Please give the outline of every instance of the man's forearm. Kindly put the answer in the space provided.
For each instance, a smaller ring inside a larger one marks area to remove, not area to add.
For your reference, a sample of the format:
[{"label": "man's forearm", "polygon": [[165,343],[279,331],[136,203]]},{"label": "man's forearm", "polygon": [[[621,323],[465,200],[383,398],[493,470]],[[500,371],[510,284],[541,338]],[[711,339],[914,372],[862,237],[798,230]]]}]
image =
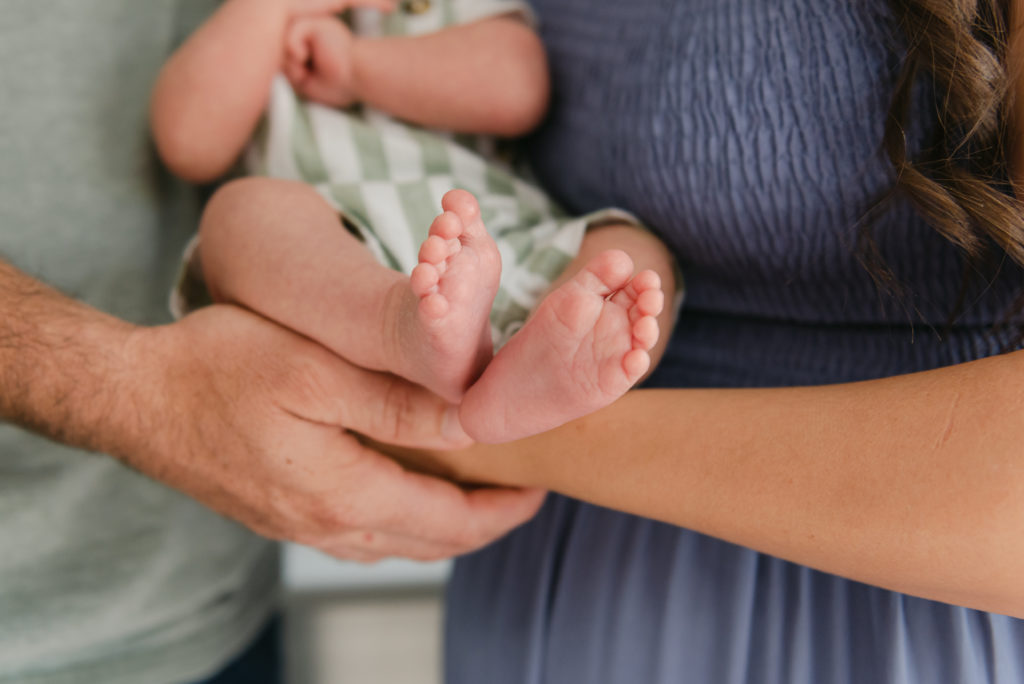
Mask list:
[{"label": "man's forearm", "polygon": [[409,475],[387,459],[358,445],[347,428],[398,443],[466,443],[464,434],[443,435],[449,406],[425,390],[396,378],[356,368],[309,341],[254,314],[229,306],[209,306],[173,324],[151,328],[133,327],[65,297],[0,261],[0,420],[8,420],[69,444],[114,455],[143,473],[268,537],[302,542],[340,557],[369,561],[396,554],[429,561],[478,548],[534,514],[541,501],[540,493],[497,490],[465,492],[447,483]]},{"label": "man's forearm", "polygon": [[423,126],[461,132],[514,136],[526,133],[540,121],[547,107],[549,88],[546,57],[540,40],[528,26],[513,17],[498,17],[446,28],[438,32],[415,37],[357,38],[353,47],[354,90],[358,99],[395,116]]},{"label": "man's forearm", "polygon": [[134,327],[65,296],[0,260],[0,419],[17,424],[61,442],[91,450],[118,451],[132,432],[133,410],[122,352]]}]

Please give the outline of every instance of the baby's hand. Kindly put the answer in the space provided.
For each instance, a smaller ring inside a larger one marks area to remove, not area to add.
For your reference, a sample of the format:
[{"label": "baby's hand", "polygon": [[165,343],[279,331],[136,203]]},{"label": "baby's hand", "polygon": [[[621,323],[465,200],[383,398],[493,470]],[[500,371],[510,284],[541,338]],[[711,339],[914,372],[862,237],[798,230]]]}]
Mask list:
[{"label": "baby's hand", "polygon": [[290,8],[292,17],[334,15],[354,7],[374,8],[384,12],[391,12],[394,8],[396,0],[286,0]]},{"label": "baby's hand", "polygon": [[[357,100],[353,89],[353,67],[351,57],[353,38],[350,30],[344,22],[333,16],[315,16],[295,19],[288,29],[284,67],[284,71],[296,93],[305,98],[325,105],[341,108],[349,106]],[[307,0],[311,5],[315,0]]]}]

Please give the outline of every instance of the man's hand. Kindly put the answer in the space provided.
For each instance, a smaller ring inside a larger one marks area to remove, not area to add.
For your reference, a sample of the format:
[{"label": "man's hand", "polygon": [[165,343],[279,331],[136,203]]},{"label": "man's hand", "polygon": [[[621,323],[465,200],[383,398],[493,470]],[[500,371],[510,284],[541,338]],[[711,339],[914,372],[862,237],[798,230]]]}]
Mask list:
[{"label": "man's hand", "polygon": [[534,515],[544,495],[536,490],[482,489],[467,491],[447,481],[408,471],[358,441],[349,430],[382,442],[437,448],[464,446],[468,442],[445,402],[404,380],[352,366],[321,347],[251,313],[229,306],[212,306],[165,327],[137,330],[126,347],[128,368],[143,369],[146,375],[132,383],[140,440],[122,452],[124,461],[266,536],[309,544],[337,557],[367,561],[393,555],[429,560],[467,552],[488,543]]},{"label": "man's hand", "polygon": [[335,16],[312,16],[295,19],[287,30],[284,64],[284,72],[296,93],[309,100],[335,108],[345,108],[355,103],[357,99],[353,88],[354,76],[352,57],[353,36],[349,28]]}]

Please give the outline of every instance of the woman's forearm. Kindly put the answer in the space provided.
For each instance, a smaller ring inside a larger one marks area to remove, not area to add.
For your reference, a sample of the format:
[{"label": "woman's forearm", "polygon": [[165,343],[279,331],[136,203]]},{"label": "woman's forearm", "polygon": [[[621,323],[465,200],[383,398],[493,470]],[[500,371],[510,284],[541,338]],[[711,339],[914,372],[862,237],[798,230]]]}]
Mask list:
[{"label": "woman's forearm", "polygon": [[289,4],[283,0],[228,0],[185,43],[164,66],[154,90],[151,105],[151,123],[155,142],[163,160],[175,174],[194,182],[206,182],[214,180],[229,170],[250,138],[265,107],[273,77],[280,69],[286,28],[290,17]]},{"label": "woman's forearm", "polygon": [[1024,617],[1024,471],[1024,353],[1020,352],[939,370],[856,384],[786,389],[699,390],[646,390],[633,392],[609,408],[536,438],[439,457],[441,465],[463,479],[544,487],[602,505],[670,522],[832,573],[914,595]]}]

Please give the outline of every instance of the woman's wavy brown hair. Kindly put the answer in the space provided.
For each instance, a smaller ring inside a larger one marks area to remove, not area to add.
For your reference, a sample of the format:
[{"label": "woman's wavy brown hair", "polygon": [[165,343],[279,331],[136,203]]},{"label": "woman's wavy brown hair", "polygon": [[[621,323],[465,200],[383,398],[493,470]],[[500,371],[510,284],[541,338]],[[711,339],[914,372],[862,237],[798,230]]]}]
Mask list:
[{"label": "woman's wavy brown hair", "polygon": [[[1011,0],[889,0],[906,40],[907,48],[885,124],[883,146],[895,171],[896,189],[906,196],[934,229],[965,252],[971,263],[979,261],[994,245],[1018,264],[1024,265],[1024,210],[1011,191],[1007,164],[1011,143],[1012,74],[1008,61]],[[933,139],[925,141],[921,150],[908,151],[908,138],[913,139],[912,122],[935,120],[938,125]],[[929,78],[934,89],[934,112],[914,111],[916,89],[922,76]],[[883,268],[882,283],[894,284],[893,274]],[[880,265],[882,260],[869,257],[869,264]],[[868,241],[869,250],[876,250],[873,239]]]}]

